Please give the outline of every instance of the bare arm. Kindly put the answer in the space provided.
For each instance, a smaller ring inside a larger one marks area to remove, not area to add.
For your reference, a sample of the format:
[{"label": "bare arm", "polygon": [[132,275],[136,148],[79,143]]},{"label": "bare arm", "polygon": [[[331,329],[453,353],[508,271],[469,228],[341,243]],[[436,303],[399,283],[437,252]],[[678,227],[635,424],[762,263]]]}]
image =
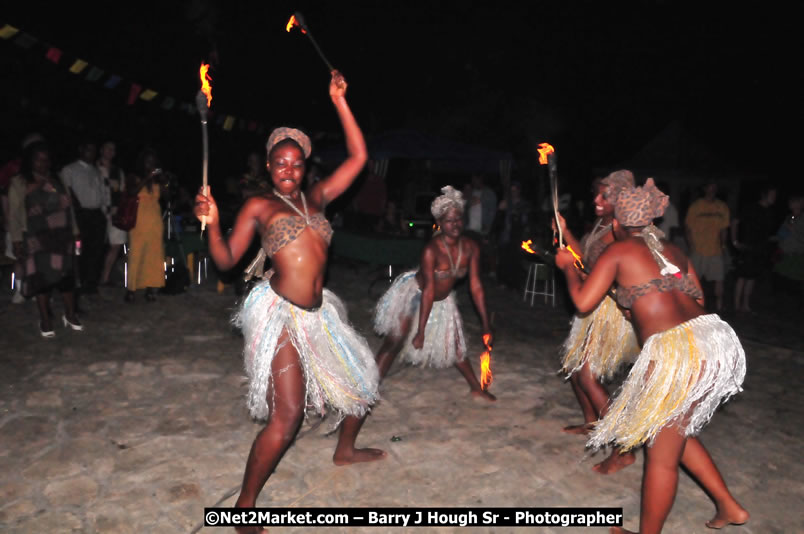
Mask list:
[{"label": "bare arm", "polygon": [[574,257],[567,250],[559,250],[556,256],[556,264],[565,274],[567,281],[569,293],[579,313],[586,313],[592,310],[599,304],[613,284],[617,273],[619,255],[616,251],[618,247],[614,244],[608,247],[600,257],[586,280],[582,281],[578,270],[573,267]]},{"label": "bare arm", "polygon": [[[490,325],[488,319],[484,289],[480,275],[480,255],[478,246],[474,243],[472,243],[473,252],[470,260],[469,271],[469,287],[472,298],[481,320],[484,334],[491,334]],[[489,342],[491,345],[491,338]]]},{"label": "bare arm", "polygon": [[258,220],[257,216],[264,207],[266,200],[258,197],[253,198],[246,202],[237,217],[233,230],[228,239],[224,239],[220,228],[217,204],[211,194],[211,188],[208,187],[209,194],[205,197],[201,190],[196,197],[194,213],[200,219],[205,215],[208,232],[208,246],[209,252],[218,267],[222,270],[229,270],[240,260],[248,248],[254,236]]},{"label": "bare arm", "polygon": [[311,199],[319,206],[325,206],[343,193],[354,181],[366,163],[368,154],[363,134],[352,113],[345,98],[347,85],[342,75],[337,71],[333,71],[329,90],[330,96],[340,119],[345,135],[348,157],[330,176],[319,182],[314,186],[311,192]]},{"label": "bare arm", "polygon": [[434,277],[435,261],[436,255],[431,246],[427,246],[423,251],[420,268],[420,272],[422,276],[422,293],[417,334],[412,341],[413,346],[418,349],[422,348],[426,325],[432,308],[434,297]]}]

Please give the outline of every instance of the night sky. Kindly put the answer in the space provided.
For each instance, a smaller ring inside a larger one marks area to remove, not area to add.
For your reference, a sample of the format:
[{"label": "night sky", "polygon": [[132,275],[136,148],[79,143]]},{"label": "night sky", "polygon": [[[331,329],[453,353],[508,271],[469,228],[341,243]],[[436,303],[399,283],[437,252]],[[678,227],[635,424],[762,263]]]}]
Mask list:
[{"label": "night sky", "polygon": [[[339,124],[327,96],[328,73],[307,38],[297,31],[285,33],[285,23],[295,10],[301,11],[323,51],[350,83],[348,99],[366,135],[398,128],[410,128],[513,153],[519,174],[531,173],[535,143],[548,140],[559,150],[562,174],[569,179],[587,179],[595,169],[610,168],[626,161],[672,121],[680,121],[688,136],[706,147],[727,168],[783,178],[777,164],[746,156],[748,151],[769,144],[783,120],[775,109],[784,97],[784,60],[793,45],[793,18],[777,11],[738,8],[732,3],[716,7],[665,1],[618,3],[586,2],[254,2],[187,1],[107,3],[105,9],[95,10],[67,3],[28,3],[24,12],[2,9],[0,24],[11,24],[64,51],[61,65],[45,61],[41,47],[24,50],[9,41],[0,41],[0,64],[10,77],[4,84],[4,115],[11,118],[2,134],[4,155],[10,154],[26,132],[39,128],[54,137],[85,133],[116,137],[131,154],[144,142],[156,145],[176,169],[193,175],[200,166],[200,137],[197,117],[142,101],[126,106],[127,86],[110,91],[67,72],[69,54],[160,92],[191,102],[198,88],[198,64],[212,61],[213,110],[261,122],[268,129],[287,122],[314,132],[339,133]],[[212,171],[239,169],[246,150],[259,147],[267,135],[236,128],[231,132],[211,131]],[[64,159],[72,158],[72,146],[63,148]]]}]

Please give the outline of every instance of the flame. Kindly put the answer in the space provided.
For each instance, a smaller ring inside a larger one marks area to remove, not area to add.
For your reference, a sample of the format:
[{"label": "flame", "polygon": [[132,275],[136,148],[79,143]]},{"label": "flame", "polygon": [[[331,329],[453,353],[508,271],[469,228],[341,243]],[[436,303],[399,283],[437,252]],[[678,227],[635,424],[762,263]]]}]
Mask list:
[{"label": "flame", "polygon": [[490,361],[491,363],[490,354],[492,349],[489,344],[490,334],[483,334],[483,342],[486,348],[486,350],[482,353],[480,358],[481,376],[481,386],[483,390],[487,390],[493,379],[493,376],[490,367]]},{"label": "flame", "polygon": [[566,248],[573,256],[575,259],[575,265],[579,267],[581,269],[585,269],[585,267],[582,261],[581,256],[574,251],[571,246],[567,245]]},{"label": "flame", "polygon": [[289,33],[294,26],[300,27],[301,32],[306,34],[305,28],[301,28],[301,27],[299,23],[294,14],[290,18],[286,26],[286,31]]},{"label": "flame", "polygon": [[536,254],[536,250],[535,252],[531,247],[532,243],[532,240],[528,239],[530,240],[524,241],[521,244],[521,248],[527,252],[531,254]]},{"label": "flame", "polygon": [[207,98],[207,104],[208,108],[211,104],[212,98],[212,89],[210,84],[211,78],[208,74],[208,71],[211,65],[202,63],[200,69],[200,77],[202,84],[201,90]]},{"label": "flame", "polygon": [[548,155],[555,152],[554,147],[547,143],[542,143],[538,145],[539,147],[537,150],[540,155],[539,158],[539,162],[542,166],[548,164]]}]

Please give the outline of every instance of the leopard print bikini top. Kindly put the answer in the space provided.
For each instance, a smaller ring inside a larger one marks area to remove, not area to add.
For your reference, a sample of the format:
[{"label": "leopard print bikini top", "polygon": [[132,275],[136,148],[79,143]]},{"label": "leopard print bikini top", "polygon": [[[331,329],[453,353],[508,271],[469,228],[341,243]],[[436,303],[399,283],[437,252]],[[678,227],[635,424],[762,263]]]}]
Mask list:
[{"label": "leopard print bikini top", "polygon": [[673,275],[666,275],[661,278],[653,279],[646,283],[627,287],[618,287],[616,294],[617,303],[623,308],[630,309],[637,299],[650,293],[661,292],[679,291],[689,296],[694,299],[698,299],[703,296],[700,290],[686,273],[679,276]]},{"label": "leopard print bikini top", "polygon": [[300,215],[294,216],[282,217],[271,224],[262,235],[262,247],[269,258],[274,256],[279,250],[296,239],[308,227],[316,231],[329,246],[332,237],[333,231],[323,212],[309,215],[304,195],[301,196],[304,209],[303,213],[285,197],[275,192],[275,195],[287,204]]},{"label": "leopard print bikini top", "polygon": [[269,226],[263,236],[262,241],[262,246],[268,257],[272,257],[282,248],[296,239],[308,226],[317,232],[328,245],[332,237],[333,231],[329,223],[323,213],[317,213],[309,216],[309,223],[306,222],[304,217],[300,216],[290,216],[279,219]]}]

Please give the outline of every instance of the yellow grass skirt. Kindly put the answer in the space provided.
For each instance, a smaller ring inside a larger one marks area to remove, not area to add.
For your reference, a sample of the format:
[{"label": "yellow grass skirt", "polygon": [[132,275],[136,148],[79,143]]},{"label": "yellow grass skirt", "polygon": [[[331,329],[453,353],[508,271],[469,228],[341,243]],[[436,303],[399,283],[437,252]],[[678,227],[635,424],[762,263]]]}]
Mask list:
[{"label": "yellow grass skirt", "polygon": [[562,345],[562,370],[570,376],[588,363],[593,376],[609,379],[612,377],[622,363],[632,361],[640,351],[632,324],[625,317],[622,311],[610,296],[605,296],[601,303],[592,311],[583,315],[577,314],[572,318],[570,334]]},{"label": "yellow grass skirt", "polygon": [[708,423],[717,407],[740,390],[746,371],[745,355],[739,340],[731,327],[715,314],[699,316],[670,329],[649,337],[619,392],[604,418],[596,423],[587,446],[595,450],[612,442],[626,451],[646,443],[651,444],[656,435],[668,425],[676,425],[683,436],[695,435]]}]

